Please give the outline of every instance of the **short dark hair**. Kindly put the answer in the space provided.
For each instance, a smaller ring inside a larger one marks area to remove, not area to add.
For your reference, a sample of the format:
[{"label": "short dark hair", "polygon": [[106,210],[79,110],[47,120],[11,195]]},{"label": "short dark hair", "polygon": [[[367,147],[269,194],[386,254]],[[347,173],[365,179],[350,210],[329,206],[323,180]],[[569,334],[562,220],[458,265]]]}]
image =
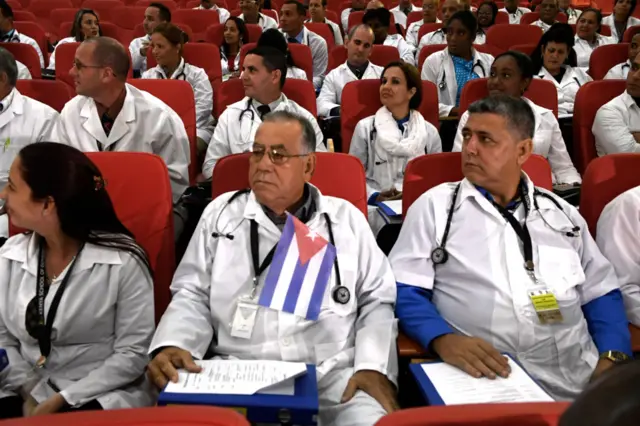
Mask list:
[{"label": "short dark hair", "polygon": [[296,10],[298,14],[302,16],[306,16],[306,6],[302,3],[296,0],[287,0],[282,4],[287,5],[292,5],[290,4],[296,5]]},{"label": "short dark hair", "polygon": [[273,47],[267,46],[259,46],[251,50],[245,55],[255,55],[261,57],[264,65],[270,73],[275,70],[281,70],[280,89],[284,86],[286,79],[287,67],[285,55],[279,50]]},{"label": "short dark hair", "polygon": [[81,42],[85,40],[84,34],[81,29],[83,17],[88,14],[95,16],[98,22],[99,32],[99,36],[102,36],[102,32],[99,23],[99,18],[97,14],[94,10],[90,9],[79,9],[75,15],[71,30],[70,31],[70,36],[74,38],[76,42]]},{"label": "short dark hair", "polygon": [[471,36],[475,37],[478,29],[478,25],[477,20],[473,12],[466,10],[460,10],[462,11],[455,12],[450,18],[446,24],[447,28],[454,20],[458,20],[467,30]]},{"label": "short dark hair", "polygon": [[315,131],[311,123],[305,118],[295,113],[284,110],[279,110],[270,113],[265,116],[262,121],[263,123],[268,122],[291,122],[293,121],[299,123],[302,129],[302,142],[305,153],[315,152],[316,148],[316,138]]},{"label": "short dark hair", "polygon": [[495,57],[494,63],[499,59],[503,57],[509,57],[513,59],[516,63],[521,74],[523,79],[527,78],[532,79],[534,75],[533,63],[530,57],[523,53],[518,51],[510,50],[511,51],[504,52]]},{"label": "short dark hair", "polygon": [[181,28],[173,24],[168,22],[164,22],[157,25],[152,32],[152,34],[157,33],[162,35],[168,41],[175,46],[183,46],[189,39],[188,34],[184,32]]},{"label": "short dark hair", "polygon": [[9,18],[13,19],[14,17],[13,11],[10,5],[4,0],[0,0],[0,13],[1,11],[3,17],[5,18]]},{"label": "short dark hair", "polygon": [[566,64],[572,67],[577,67],[577,57],[573,47],[575,43],[575,38],[572,27],[568,24],[562,23],[555,23],[550,27],[548,31],[543,34],[539,42],[531,56],[534,66],[534,73],[539,73],[543,66],[542,52],[548,43],[552,42],[566,45],[568,50],[568,55]]},{"label": "short dark hair", "polygon": [[18,73],[16,61],[12,53],[4,48],[0,47],[0,74],[4,72],[7,76],[8,82],[11,87],[15,87],[17,80]]},{"label": "short dark hair", "polygon": [[280,51],[285,55],[287,67],[294,67],[296,66],[289,49],[287,41],[283,33],[278,30],[279,29],[272,28],[264,30],[257,42],[257,47],[266,46],[272,47]]},{"label": "short dark hair", "polygon": [[469,107],[469,114],[478,114],[487,113],[499,115],[504,118],[510,130],[516,133],[521,140],[533,138],[535,127],[535,117],[533,112],[528,103],[520,98],[516,98],[502,94],[497,94],[485,98],[475,102]]},{"label": "short dark hair", "polygon": [[162,21],[171,22],[171,12],[169,8],[163,4],[161,3],[153,2],[148,5],[148,7],[153,7],[158,9],[159,11],[159,17]]},{"label": "short dark hair", "polygon": [[362,24],[368,24],[373,21],[379,21],[383,27],[389,27],[391,20],[391,14],[388,9],[382,8],[378,8],[374,9],[370,9],[365,12],[362,19]]},{"label": "short dark hair", "polygon": [[416,67],[404,61],[394,61],[389,63],[385,66],[381,75],[381,81],[386,72],[389,68],[396,67],[400,69],[403,73],[407,83],[407,90],[414,88],[416,88],[416,92],[409,101],[409,108],[414,110],[418,108],[422,101],[422,82],[420,73]]},{"label": "short dark hair", "polygon": [[93,58],[97,63],[98,65],[111,68],[118,79],[125,82],[129,71],[130,63],[129,56],[127,50],[115,39],[103,36],[85,40],[83,43],[90,43],[95,45],[95,48],[93,52]]},{"label": "short dark hair", "polygon": [[[629,13],[626,18],[628,19],[629,17],[633,15],[634,12],[637,5],[637,0],[631,0],[631,4],[630,8]],[[617,4],[620,0],[614,0],[613,5]],[[612,30],[614,30],[613,28]]]}]

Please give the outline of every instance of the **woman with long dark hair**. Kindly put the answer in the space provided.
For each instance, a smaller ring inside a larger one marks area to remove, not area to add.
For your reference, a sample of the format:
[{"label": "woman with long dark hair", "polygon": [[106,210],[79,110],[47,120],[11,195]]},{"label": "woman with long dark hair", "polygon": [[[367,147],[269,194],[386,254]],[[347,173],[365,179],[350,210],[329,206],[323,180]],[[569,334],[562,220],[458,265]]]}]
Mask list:
[{"label": "woman with long dark hair", "polygon": [[[102,36],[102,32],[100,27],[98,15],[91,9],[79,9],[75,15],[69,37],[63,38],[56,44],[56,48],[60,45],[73,42],[81,42],[89,38]],[[55,48],[50,57],[49,62],[48,69],[55,70]]]},{"label": "woman with long dark hair", "polygon": [[148,348],[154,329],[154,300],[151,268],[145,252],[118,218],[105,188],[107,184],[96,166],[81,152],[67,145],[43,142],[29,145],[22,149],[10,169],[8,184],[1,194],[13,225],[32,232],[11,237],[0,250],[0,347],[7,351],[10,367],[0,378],[0,419],[67,411],[123,408],[153,405],[154,396],[144,376]]},{"label": "woman with long dark hair", "polygon": [[223,42],[220,48],[221,64],[223,81],[233,78],[239,77],[241,71],[239,66],[240,56],[240,51],[243,45],[248,42],[248,32],[245,24],[243,20],[237,17],[230,17],[225,23],[223,37]]},{"label": "woman with long dark hair", "polygon": [[634,17],[633,14],[637,5],[637,0],[614,0],[614,4],[613,13],[602,20],[602,24],[610,26],[613,37],[617,43],[623,42],[623,36],[626,29],[632,26],[640,25],[640,19]]}]

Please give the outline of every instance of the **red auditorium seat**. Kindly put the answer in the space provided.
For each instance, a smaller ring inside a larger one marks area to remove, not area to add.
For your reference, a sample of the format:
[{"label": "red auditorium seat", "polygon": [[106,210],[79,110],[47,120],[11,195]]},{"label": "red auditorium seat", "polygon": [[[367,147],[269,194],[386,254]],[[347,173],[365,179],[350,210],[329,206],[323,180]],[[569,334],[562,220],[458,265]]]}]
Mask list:
[{"label": "red auditorium seat", "polygon": [[97,14],[100,22],[105,21],[114,22],[118,20],[119,16],[112,13],[119,7],[124,6],[123,2],[119,0],[84,0],[82,4],[82,8],[94,10]]},{"label": "red auditorium seat", "polygon": [[[635,34],[640,32],[640,25],[637,25],[627,28],[623,36],[623,42],[628,43],[630,43],[632,39]],[[636,8],[636,12],[638,12],[639,8]]]},{"label": "red auditorium seat", "polygon": [[[224,31],[224,25],[220,24],[215,24],[209,26],[206,31],[205,40],[206,42],[215,44],[221,46],[224,39],[223,35]],[[262,30],[260,26],[256,24],[247,24],[248,38],[248,43],[256,43],[262,34]]]},{"label": "red auditorium seat", "polygon": [[592,132],[592,127],[597,112],[600,107],[621,94],[626,90],[626,82],[623,80],[602,80],[590,82],[581,87],[576,96],[575,103],[573,121],[574,145],[574,164],[580,173],[584,173],[589,163],[597,157],[595,146],[595,139]]},{"label": "red auditorium seat", "polygon": [[[305,71],[308,79],[313,81],[313,60],[310,48],[306,45],[300,44],[289,44],[289,50],[295,65]],[[241,70],[243,66],[244,58],[249,51],[256,47],[256,43],[248,43],[243,45],[240,51],[240,59],[239,66]]]},{"label": "red auditorium seat", "polygon": [[[382,106],[379,93],[380,81],[378,80],[367,79],[347,83],[344,88],[342,94],[341,107],[341,124],[342,148],[344,153],[348,153],[353,134],[356,126],[359,121],[367,117],[375,114],[378,109]],[[437,89],[435,85],[428,81],[422,81],[422,101],[418,109],[425,119],[437,128],[439,127],[439,122],[437,96]]]},{"label": "red auditorium seat", "polygon": [[589,60],[589,73],[594,80],[602,80],[611,68],[620,63],[627,61],[629,55],[628,51],[629,47],[629,43],[621,43],[617,44],[604,45],[594,49]]},{"label": "red auditorium seat", "polygon": [[194,39],[190,41],[204,41],[206,38],[206,34],[207,28],[211,25],[220,23],[219,14],[217,10],[179,9],[172,13],[172,22],[185,24],[191,28],[194,34]]},{"label": "red auditorium seat", "polygon": [[[356,157],[345,154],[316,152],[317,161],[315,172],[312,177],[311,182],[325,195],[341,198],[350,202],[367,216],[366,180],[362,164]],[[243,153],[224,157],[217,162],[213,172],[212,183],[212,195],[214,199],[224,193],[249,187],[249,161],[250,153]],[[337,169],[341,173],[336,173]]]},{"label": "red auditorium seat", "polygon": [[79,10],[75,8],[63,8],[52,10],[49,18],[53,27],[57,29],[57,34],[60,39],[71,36],[69,32],[64,32],[60,31],[61,25],[67,22],[73,22],[76,12]]},{"label": "red auditorium seat", "polygon": [[[220,84],[222,77],[220,54],[218,46],[208,43],[186,43],[182,53],[186,62],[190,64],[204,69],[207,73],[209,80],[212,84]],[[147,59],[148,69],[155,67],[157,63],[150,48],[147,52]]]},{"label": "red auditorium seat", "polygon": [[23,9],[23,5],[17,0],[6,0],[7,4],[11,7],[14,13]]},{"label": "red auditorium seat", "polygon": [[[412,160],[408,163],[405,172],[403,186],[402,211],[406,212],[416,199],[429,189],[446,182],[457,182],[464,178],[461,167],[462,155],[459,151],[433,154],[423,155]],[[553,189],[551,167],[544,157],[537,155],[532,155],[523,166],[523,170],[527,173],[536,186],[549,190]]]},{"label": "red auditorium seat", "polygon": [[28,11],[21,10],[17,10],[13,9],[14,18],[13,16],[14,21],[21,21],[38,22],[37,18],[32,12]]},{"label": "red auditorium seat", "polygon": [[[187,34],[189,40],[194,40],[194,35],[192,29],[188,25],[181,23],[174,22],[174,24]],[[144,36],[146,34],[142,23],[140,23],[133,29],[132,39]]]},{"label": "red auditorium seat", "polygon": [[[418,61],[418,69],[421,71],[425,60],[432,54],[443,50],[448,47],[446,44],[430,44],[432,45],[427,45],[422,48],[419,54]],[[489,54],[495,57],[496,56],[503,52],[503,50],[495,46],[487,44],[474,44],[473,46],[478,52],[485,53]],[[490,70],[486,70],[487,73]]]},{"label": "red auditorium seat", "polygon": [[[531,12],[523,15],[520,21],[520,25],[529,25],[538,20],[539,18],[539,13],[537,12]],[[556,20],[557,22],[566,23],[567,23],[567,17],[566,15],[562,13],[558,13]]]},{"label": "red auditorium seat", "polygon": [[233,410],[215,407],[195,406],[169,406],[167,407],[158,407],[81,412],[57,414],[4,421],[2,426],[67,426],[71,425],[94,426],[149,426],[153,425],[164,426],[249,426],[247,420]]},{"label": "red auditorium seat", "polygon": [[494,24],[509,24],[510,22],[508,13],[503,11],[499,11],[495,21]]},{"label": "red auditorium seat", "polygon": [[[119,41],[121,43],[127,48],[130,41],[125,43],[121,36],[121,32],[119,27],[109,22],[101,21],[100,26],[103,36],[112,38]],[[69,37],[72,28],[73,22],[69,21],[70,22],[65,22],[60,25],[59,34],[61,38]]]},{"label": "red auditorium seat", "polygon": [[[542,29],[536,26],[530,25],[496,24],[489,28],[486,35],[486,43],[497,47],[505,51],[510,49],[512,45],[527,44],[537,44],[543,34]],[[524,17],[530,14],[528,13],[522,16]]]},{"label": "red auditorium seat", "polygon": [[146,9],[146,7],[140,7],[126,6],[122,7],[114,8],[113,14],[119,18],[114,23],[121,29],[123,34],[132,39],[134,30],[139,24],[143,22]]},{"label": "red auditorium seat", "polygon": [[408,29],[411,24],[415,22],[422,21],[423,19],[423,12],[421,11],[413,11],[408,14],[406,24],[406,29]]},{"label": "red auditorium seat", "polygon": [[419,43],[423,36],[429,33],[437,30],[442,28],[444,24],[442,23],[431,23],[427,24],[423,24],[420,28],[418,34],[418,39],[417,37],[418,43]]},{"label": "red auditorium seat", "polygon": [[456,406],[437,406],[407,409],[398,411],[384,417],[375,426],[502,426],[556,426],[560,417],[570,404],[566,402],[553,402],[551,403],[518,403],[496,404],[483,404]]},{"label": "red auditorium seat", "polygon": [[[524,96],[531,100],[535,104],[547,109],[552,110],[557,119],[558,111],[557,90],[554,84],[550,81],[539,79],[532,79],[531,83]],[[463,88],[461,93],[459,109],[461,115],[465,112],[472,103],[489,95],[486,78],[470,80]]]},{"label": "red auditorium seat", "polygon": [[23,43],[0,43],[0,47],[4,48],[13,54],[14,58],[24,64],[28,69],[31,74],[32,78],[37,79],[41,78],[41,69],[40,60],[36,50],[31,45]]},{"label": "red auditorium seat", "polygon": [[[279,18],[278,13],[276,10],[270,9],[262,9],[261,12],[262,13],[270,17],[276,21],[277,23],[279,22]],[[280,8],[277,9],[280,10]]]},{"label": "red auditorium seat", "polygon": [[181,80],[149,79],[130,79],[127,82],[139,89],[147,92],[161,100],[176,112],[180,117],[184,125],[189,139],[190,149],[190,155],[189,174],[190,184],[195,184],[195,179],[199,172],[201,165],[197,159],[196,119],[195,116],[195,99],[193,94],[193,90],[190,84]]},{"label": "red auditorium seat", "polygon": [[166,6],[172,11],[179,8],[176,2],[172,0],[138,0],[135,4],[135,6],[140,7],[145,7],[145,8],[149,6],[149,4],[156,2],[156,3],[160,3]]},{"label": "red auditorium seat", "polygon": [[[73,8],[75,7],[70,0],[31,0],[28,9],[31,12],[38,18],[38,23],[42,28],[44,32],[57,33],[58,28],[53,26],[50,20],[50,14],[52,10],[62,8]],[[36,38],[25,31],[18,30],[18,31],[28,35],[33,38]],[[46,49],[42,51],[45,53]]]},{"label": "red auditorium seat", "polygon": [[15,21],[14,24],[15,28],[18,32],[26,35],[34,39],[37,43],[42,53],[44,58],[45,66],[48,65],[48,38],[43,27],[39,23],[26,21]]},{"label": "red auditorium seat", "polygon": [[519,45],[514,45],[510,47],[510,50],[518,51],[524,53],[529,56],[533,53],[537,46],[537,44],[517,44]]},{"label": "red auditorium seat", "polygon": [[320,23],[306,22],[304,25],[308,30],[317,34],[325,40],[327,44],[328,52],[331,52],[336,45],[335,36],[333,33],[333,31],[329,25],[325,23]]},{"label": "red auditorium seat", "polygon": [[[383,67],[391,62],[400,60],[399,52],[398,49],[392,46],[374,45],[371,53],[370,60],[372,63]],[[346,62],[348,56],[346,46],[342,45],[334,47],[334,49],[330,51],[329,59],[328,72],[336,68],[340,65]]]},{"label": "red auditorium seat", "polygon": [[16,86],[16,87],[20,93],[26,96],[39,101],[51,107],[60,113],[65,105],[71,98],[68,88],[64,83],[56,80],[48,80],[34,79],[32,80],[18,80]]}]

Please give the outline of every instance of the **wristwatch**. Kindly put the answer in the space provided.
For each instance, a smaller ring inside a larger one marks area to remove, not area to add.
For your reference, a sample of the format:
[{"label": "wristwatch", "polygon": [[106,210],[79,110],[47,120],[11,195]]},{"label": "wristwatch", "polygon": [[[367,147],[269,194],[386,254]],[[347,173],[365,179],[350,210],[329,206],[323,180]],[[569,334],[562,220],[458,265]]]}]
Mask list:
[{"label": "wristwatch", "polygon": [[631,358],[628,355],[622,352],[618,351],[608,351],[601,354],[600,353],[599,359],[606,359],[616,364],[627,361]]}]

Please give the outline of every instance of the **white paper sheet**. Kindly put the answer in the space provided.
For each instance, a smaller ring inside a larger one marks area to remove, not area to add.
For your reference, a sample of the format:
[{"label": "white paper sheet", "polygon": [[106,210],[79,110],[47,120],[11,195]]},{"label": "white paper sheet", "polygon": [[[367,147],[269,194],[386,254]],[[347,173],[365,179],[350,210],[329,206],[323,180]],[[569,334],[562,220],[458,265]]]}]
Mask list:
[{"label": "white paper sheet", "polygon": [[457,368],[445,363],[435,363],[423,364],[422,368],[433,384],[443,401],[447,405],[486,403],[535,402],[550,402],[555,401],[515,362],[509,358],[509,364],[512,371],[507,379],[499,377],[493,380],[485,378],[475,378]]},{"label": "white paper sheet", "polygon": [[[183,370],[179,370],[179,379],[177,383],[169,383],[163,392],[172,393],[200,393],[223,394],[252,395],[269,386],[268,393],[284,392],[282,394],[293,395],[293,379],[306,373],[307,369],[305,363],[299,363],[275,361],[222,360],[195,361],[203,370],[199,373],[189,373]],[[291,380],[291,384],[272,388],[272,386]]]},{"label": "white paper sheet", "polygon": [[402,213],[402,200],[391,200],[389,201],[385,201],[381,203],[385,205],[388,207],[388,208],[395,212],[396,215],[401,215]]}]

